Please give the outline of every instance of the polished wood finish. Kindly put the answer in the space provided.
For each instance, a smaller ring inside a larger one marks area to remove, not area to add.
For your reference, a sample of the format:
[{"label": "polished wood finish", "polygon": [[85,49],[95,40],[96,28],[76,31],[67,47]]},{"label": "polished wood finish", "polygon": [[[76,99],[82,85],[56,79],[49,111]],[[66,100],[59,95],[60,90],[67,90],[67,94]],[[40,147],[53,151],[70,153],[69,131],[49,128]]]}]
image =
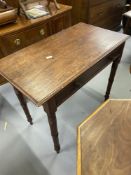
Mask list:
[{"label": "polished wood finish", "polygon": [[[1,60],[0,65],[0,71],[4,77],[6,73],[6,78],[10,81],[21,91],[38,106],[42,105],[45,102],[71,82],[76,78],[83,73],[92,66],[102,59],[102,54],[106,55],[115,49],[116,45],[121,45],[125,40],[128,37],[115,32],[112,32],[99,28],[81,23],[72,27],[48,38],[28,47],[23,49],[18,52],[8,56]],[[53,59],[45,59],[52,54]],[[115,57],[121,56],[117,52]],[[14,64],[16,66],[10,66]],[[9,69],[6,69],[8,65]]]},{"label": "polished wood finish", "polygon": [[46,103],[43,105],[43,107],[46,113],[47,113],[49,126],[50,126],[51,133],[54,143],[54,148],[58,154],[60,151],[60,147],[58,135],[57,123],[56,114],[55,114],[57,110],[57,106],[54,99],[52,99],[50,100]]},{"label": "polished wood finish", "polygon": [[4,57],[3,56],[3,54],[0,49],[0,58]]},{"label": "polished wood finish", "polygon": [[7,4],[16,8],[20,7],[19,6],[19,0],[4,0],[8,3]]},{"label": "polished wood finish", "polygon": [[[19,50],[34,43],[43,39],[66,28],[70,26],[71,24],[71,8],[70,6],[62,5],[60,3],[60,10],[56,10],[52,3],[50,6],[51,15],[49,15],[36,19],[28,20],[24,18],[26,17],[19,17],[16,23],[10,24],[0,27],[0,58],[1,58]],[[30,124],[33,124],[32,119],[31,117],[24,97],[19,91],[15,90],[17,96],[23,109]],[[12,0],[14,1],[9,0],[8,3],[9,4],[15,7],[18,7],[17,1]],[[3,77],[4,76],[0,76],[0,85],[1,85],[7,82]]]},{"label": "polished wood finish", "polygon": [[112,68],[111,66],[111,71],[108,83],[107,90],[105,95],[105,99],[106,101],[109,97],[110,93],[113,83],[115,76],[118,66],[119,63],[122,55],[122,52],[119,57],[113,61]]},{"label": "polished wood finish", "polygon": [[59,0],[60,3],[62,3],[70,5],[73,7],[72,15],[73,23],[75,24],[79,22],[83,22],[91,24],[108,29],[115,29],[120,25],[123,11],[126,3],[126,0]]},{"label": "polished wood finish", "polygon": [[27,106],[26,100],[21,92],[19,91],[14,87],[15,92],[19,100],[24,112],[25,112],[26,118],[27,116],[27,121],[32,125],[33,124],[31,116]]},{"label": "polished wood finish", "polygon": [[78,154],[77,161],[78,159],[77,166],[77,175],[89,175],[87,174],[96,175],[129,175],[131,171],[131,141],[130,137],[131,129],[131,100],[108,100],[102,105],[78,127]]},{"label": "polished wood finish", "polygon": [[51,2],[53,1],[55,5],[56,8],[59,9],[60,9],[59,3],[57,3],[57,0],[47,0],[48,2],[47,7],[49,7]]},{"label": "polished wood finish", "polygon": [[17,18],[17,9],[12,9],[1,13],[0,11],[0,26],[10,23],[12,23],[16,22]]},{"label": "polished wood finish", "polygon": [[[71,12],[71,8],[70,6],[62,5],[60,3],[60,10],[56,10],[52,3],[50,6],[51,14],[40,18],[28,20],[23,17],[19,17],[17,21],[17,23],[11,24],[5,26],[1,26],[0,29],[0,58],[8,55],[19,50],[32,44],[43,39],[68,27],[71,25],[71,16],[70,18]],[[0,84],[3,84],[4,82],[2,77],[0,77]]]},{"label": "polished wood finish", "polygon": [[[45,39],[19,51],[0,60],[0,71],[1,75],[5,77],[14,87],[27,97],[38,106],[43,105],[45,110],[47,113],[52,135],[54,141],[54,145],[57,152],[59,152],[60,146],[59,146],[57,126],[55,113],[58,106],[62,103],[79,89],[99,72],[112,62],[113,64],[106,94],[106,98],[108,98],[110,93],[111,88],[114,78],[117,67],[118,64],[122,55],[124,44],[128,36],[126,35],[110,31],[89,25],[82,23],[73,26],[56,34]],[[52,56],[49,60],[48,56]]]}]

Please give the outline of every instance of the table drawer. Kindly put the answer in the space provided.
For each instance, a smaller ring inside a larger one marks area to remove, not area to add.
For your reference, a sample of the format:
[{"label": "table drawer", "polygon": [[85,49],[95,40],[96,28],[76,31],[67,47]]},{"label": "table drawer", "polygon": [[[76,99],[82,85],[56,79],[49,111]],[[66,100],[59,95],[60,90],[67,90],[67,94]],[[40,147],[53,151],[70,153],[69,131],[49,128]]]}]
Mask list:
[{"label": "table drawer", "polygon": [[3,45],[2,44],[3,50],[5,55],[7,55],[23,48],[40,40],[48,36],[49,35],[48,32],[48,28],[47,24],[44,24],[40,25],[38,27],[34,27],[30,29],[27,29],[18,33],[12,34],[7,35],[2,37]]},{"label": "table drawer", "polygon": [[16,33],[18,34],[13,34],[2,37],[2,44],[3,42],[2,47],[3,51],[5,56],[18,50],[23,48],[25,45],[24,34],[20,33]]},{"label": "table drawer", "polygon": [[55,18],[51,21],[51,26],[52,34],[54,34],[60,31],[69,27],[70,25],[71,27],[71,11],[67,12],[69,13],[63,14],[62,13],[61,18],[60,16]]},{"label": "table drawer", "polygon": [[50,35],[48,24],[41,24],[43,25],[39,25],[38,27],[35,27],[30,30],[25,31],[24,33],[25,41],[25,45],[27,46],[43,39]]},{"label": "table drawer", "polygon": [[125,1],[119,0],[114,0],[116,1],[112,0],[114,1],[110,0],[112,1],[106,1],[108,2],[95,6],[94,6],[90,8],[90,12],[89,23],[94,24],[99,21],[100,21],[104,19],[106,20],[107,18],[107,20],[113,16],[115,16],[117,10],[117,14],[121,16],[118,17],[121,18],[123,10],[124,2]]}]

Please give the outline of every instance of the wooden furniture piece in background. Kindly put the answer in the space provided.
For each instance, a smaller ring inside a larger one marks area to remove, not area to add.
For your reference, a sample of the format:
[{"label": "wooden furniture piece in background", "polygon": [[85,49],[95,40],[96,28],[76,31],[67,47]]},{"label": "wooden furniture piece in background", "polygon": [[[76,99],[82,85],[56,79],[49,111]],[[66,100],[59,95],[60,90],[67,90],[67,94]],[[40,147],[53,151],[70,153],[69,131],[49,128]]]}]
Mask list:
[{"label": "wooden furniture piece in background", "polygon": [[17,9],[10,9],[12,10],[8,10],[4,12],[0,13],[0,26],[11,23],[15,23],[17,19]]},{"label": "wooden furniture piece in background", "polygon": [[[71,24],[71,8],[70,6],[62,5],[60,3],[60,10],[56,10],[56,9],[52,3],[50,7],[52,14],[47,16],[36,19],[28,20],[24,18],[26,17],[19,17],[16,23],[14,24],[10,24],[0,27],[0,58],[2,58],[25,47],[43,39],[53,34],[70,26]],[[26,102],[25,98],[18,92],[15,90],[16,94],[25,113],[28,121],[31,124],[33,124]],[[10,5],[16,7],[18,6],[17,1],[13,0],[14,1],[9,0]],[[7,82],[1,75],[0,78],[0,85],[1,85]]]},{"label": "wooden furniture piece in background", "polygon": [[[71,8],[70,6],[62,5],[60,3],[60,10],[56,10],[53,3],[52,5],[51,3],[50,7],[52,14],[40,18],[29,20],[25,19],[25,17],[19,17],[16,23],[15,24],[11,24],[4,26],[0,27],[0,58],[1,58],[19,50],[38,41],[43,39],[64,29],[70,26],[71,24]],[[0,84],[2,84],[6,82],[4,78],[0,76]]]},{"label": "wooden furniture piece in background", "polygon": [[75,25],[44,40],[38,42],[13,54],[8,56],[5,58],[0,60],[0,71],[1,75],[5,77],[17,90],[19,94],[24,95],[28,98],[38,106],[43,106],[45,111],[47,114],[55,149],[58,153],[60,150],[60,146],[58,136],[57,124],[56,115],[57,107],[60,105],[84,85],[98,73],[111,63],[113,62],[111,72],[107,89],[105,99],[109,98],[110,91],[112,86],[117,68],[121,58],[125,42],[128,37],[127,35],[122,34],[103,29],[86,24],[80,23]]},{"label": "wooden furniture piece in background", "polygon": [[0,11],[1,13],[1,9],[6,9],[7,8],[7,4],[4,0],[0,0]]},{"label": "wooden furniture piece in background", "polygon": [[131,35],[131,10],[123,14],[123,30],[125,34]]},{"label": "wooden furniture piece in background", "polygon": [[24,14],[27,19],[31,19],[32,18],[28,15],[27,10],[34,8],[34,6],[39,5],[41,5],[51,12],[50,4],[52,3],[51,7],[52,5],[53,7],[53,3],[57,11],[58,10],[60,9],[60,6],[58,2],[57,4],[57,0],[18,0],[19,2],[19,4],[17,8],[18,8],[18,14],[20,15],[21,13]]},{"label": "wooden furniture piece in background", "polygon": [[82,123],[78,128],[78,144],[77,171],[77,175],[129,175],[131,172],[131,135],[130,137],[131,129],[131,100],[107,100],[104,104],[100,106],[97,110],[84,121]]},{"label": "wooden furniture piece in background", "polygon": [[13,7],[8,5],[5,0],[0,0],[0,26],[3,25],[13,22],[16,22],[17,16],[17,9]]},{"label": "wooden furniture piece in background", "polygon": [[11,6],[15,7],[16,8],[20,7],[19,6],[19,0],[5,0],[7,3],[8,4]]},{"label": "wooden furniture piece in background", "polygon": [[[53,0],[54,3],[57,9],[60,9],[59,3],[57,3],[57,0]],[[48,2],[47,6],[49,7],[51,2],[53,1],[51,0],[47,0]]]},{"label": "wooden furniture piece in background", "polygon": [[115,29],[119,27],[121,22],[123,12],[126,2],[126,0],[58,0],[58,2],[65,4],[71,5],[73,8],[72,15],[73,23],[75,24],[79,22],[83,22],[87,23],[101,27],[108,29]]}]

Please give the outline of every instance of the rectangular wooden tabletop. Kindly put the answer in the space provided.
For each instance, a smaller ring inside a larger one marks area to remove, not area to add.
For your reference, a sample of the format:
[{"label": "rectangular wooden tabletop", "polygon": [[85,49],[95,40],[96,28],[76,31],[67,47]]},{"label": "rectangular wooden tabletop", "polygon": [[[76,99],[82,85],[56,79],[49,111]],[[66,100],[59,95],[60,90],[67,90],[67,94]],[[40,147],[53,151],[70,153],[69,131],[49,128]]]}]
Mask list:
[{"label": "rectangular wooden tabletop", "polygon": [[118,33],[97,27],[82,23],[79,23],[50,37],[30,46],[23,49],[4,58],[0,60],[0,73],[12,84],[26,96],[34,102],[38,106],[42,105],[45,102],[60,91],[62,89],[79,76],[85,71],[91,67],[120,45],[125,42],[128,36],[123,34]]}]

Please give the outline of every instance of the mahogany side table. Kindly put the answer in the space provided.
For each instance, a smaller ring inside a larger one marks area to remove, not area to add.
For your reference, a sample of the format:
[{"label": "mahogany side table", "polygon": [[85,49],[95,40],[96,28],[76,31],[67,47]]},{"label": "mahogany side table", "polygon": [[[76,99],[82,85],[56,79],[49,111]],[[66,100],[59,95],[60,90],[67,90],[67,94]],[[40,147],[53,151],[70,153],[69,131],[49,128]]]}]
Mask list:
[{"label": "mahogany side table", "polygon": [[[52,35],[62,30],[71,26],[71,13],[72,7],[67,5],[59,4],[60,5],[60,9],[58,11],[55,7],[53,2],[52,4],[51,2],[50,7],[51,14],[39,18],[27,20],[24,16],[19,16],[16,23],[11,23],[7,25],[1,26],[0,27],[0,59],[8,55],[28,46]],[[30,124],[33,124],[31,116],[28,109],[26,101],[22,95],[18,92],[15,90],[17,96],[20,102],[27,119]],[[14,6],[18,9],[18,0],[6,0],[6,1],[9,5]],[[4,79],[0,74],[0,85],[7,83],[6,79]],[[42,4],[45,1],[41,1]]]},{"label": "mahogany side table", "polygon": [[95,112],[82,122],[78,128],[78,144],[77,171],[77,175],[129,175],[131,172],[131,100],[108,100],[100,106]]},{"label": "mahogany side table", "polygon": [[50,127],[51,133],[54,143],[55,150],[58,152],[60,151],[60,146],[58,137],[58,133],[56,115],[57,107],[61,104],[78,90],[86,83],[98,73],[111,63],[113,62],[110,76],[105,97],[105,99],[108,99],[117,68],[121,58],[125,42],[128,37],[127,35],[118,33],[83,23],[78,24],[73,26],[34,44],[8,56],[0,60],[0,71],[1,75],[9,81],[13,85],[20,96],[24,95],[28,98],[38,106],[43,106],[45,111],[47,114]]}]

